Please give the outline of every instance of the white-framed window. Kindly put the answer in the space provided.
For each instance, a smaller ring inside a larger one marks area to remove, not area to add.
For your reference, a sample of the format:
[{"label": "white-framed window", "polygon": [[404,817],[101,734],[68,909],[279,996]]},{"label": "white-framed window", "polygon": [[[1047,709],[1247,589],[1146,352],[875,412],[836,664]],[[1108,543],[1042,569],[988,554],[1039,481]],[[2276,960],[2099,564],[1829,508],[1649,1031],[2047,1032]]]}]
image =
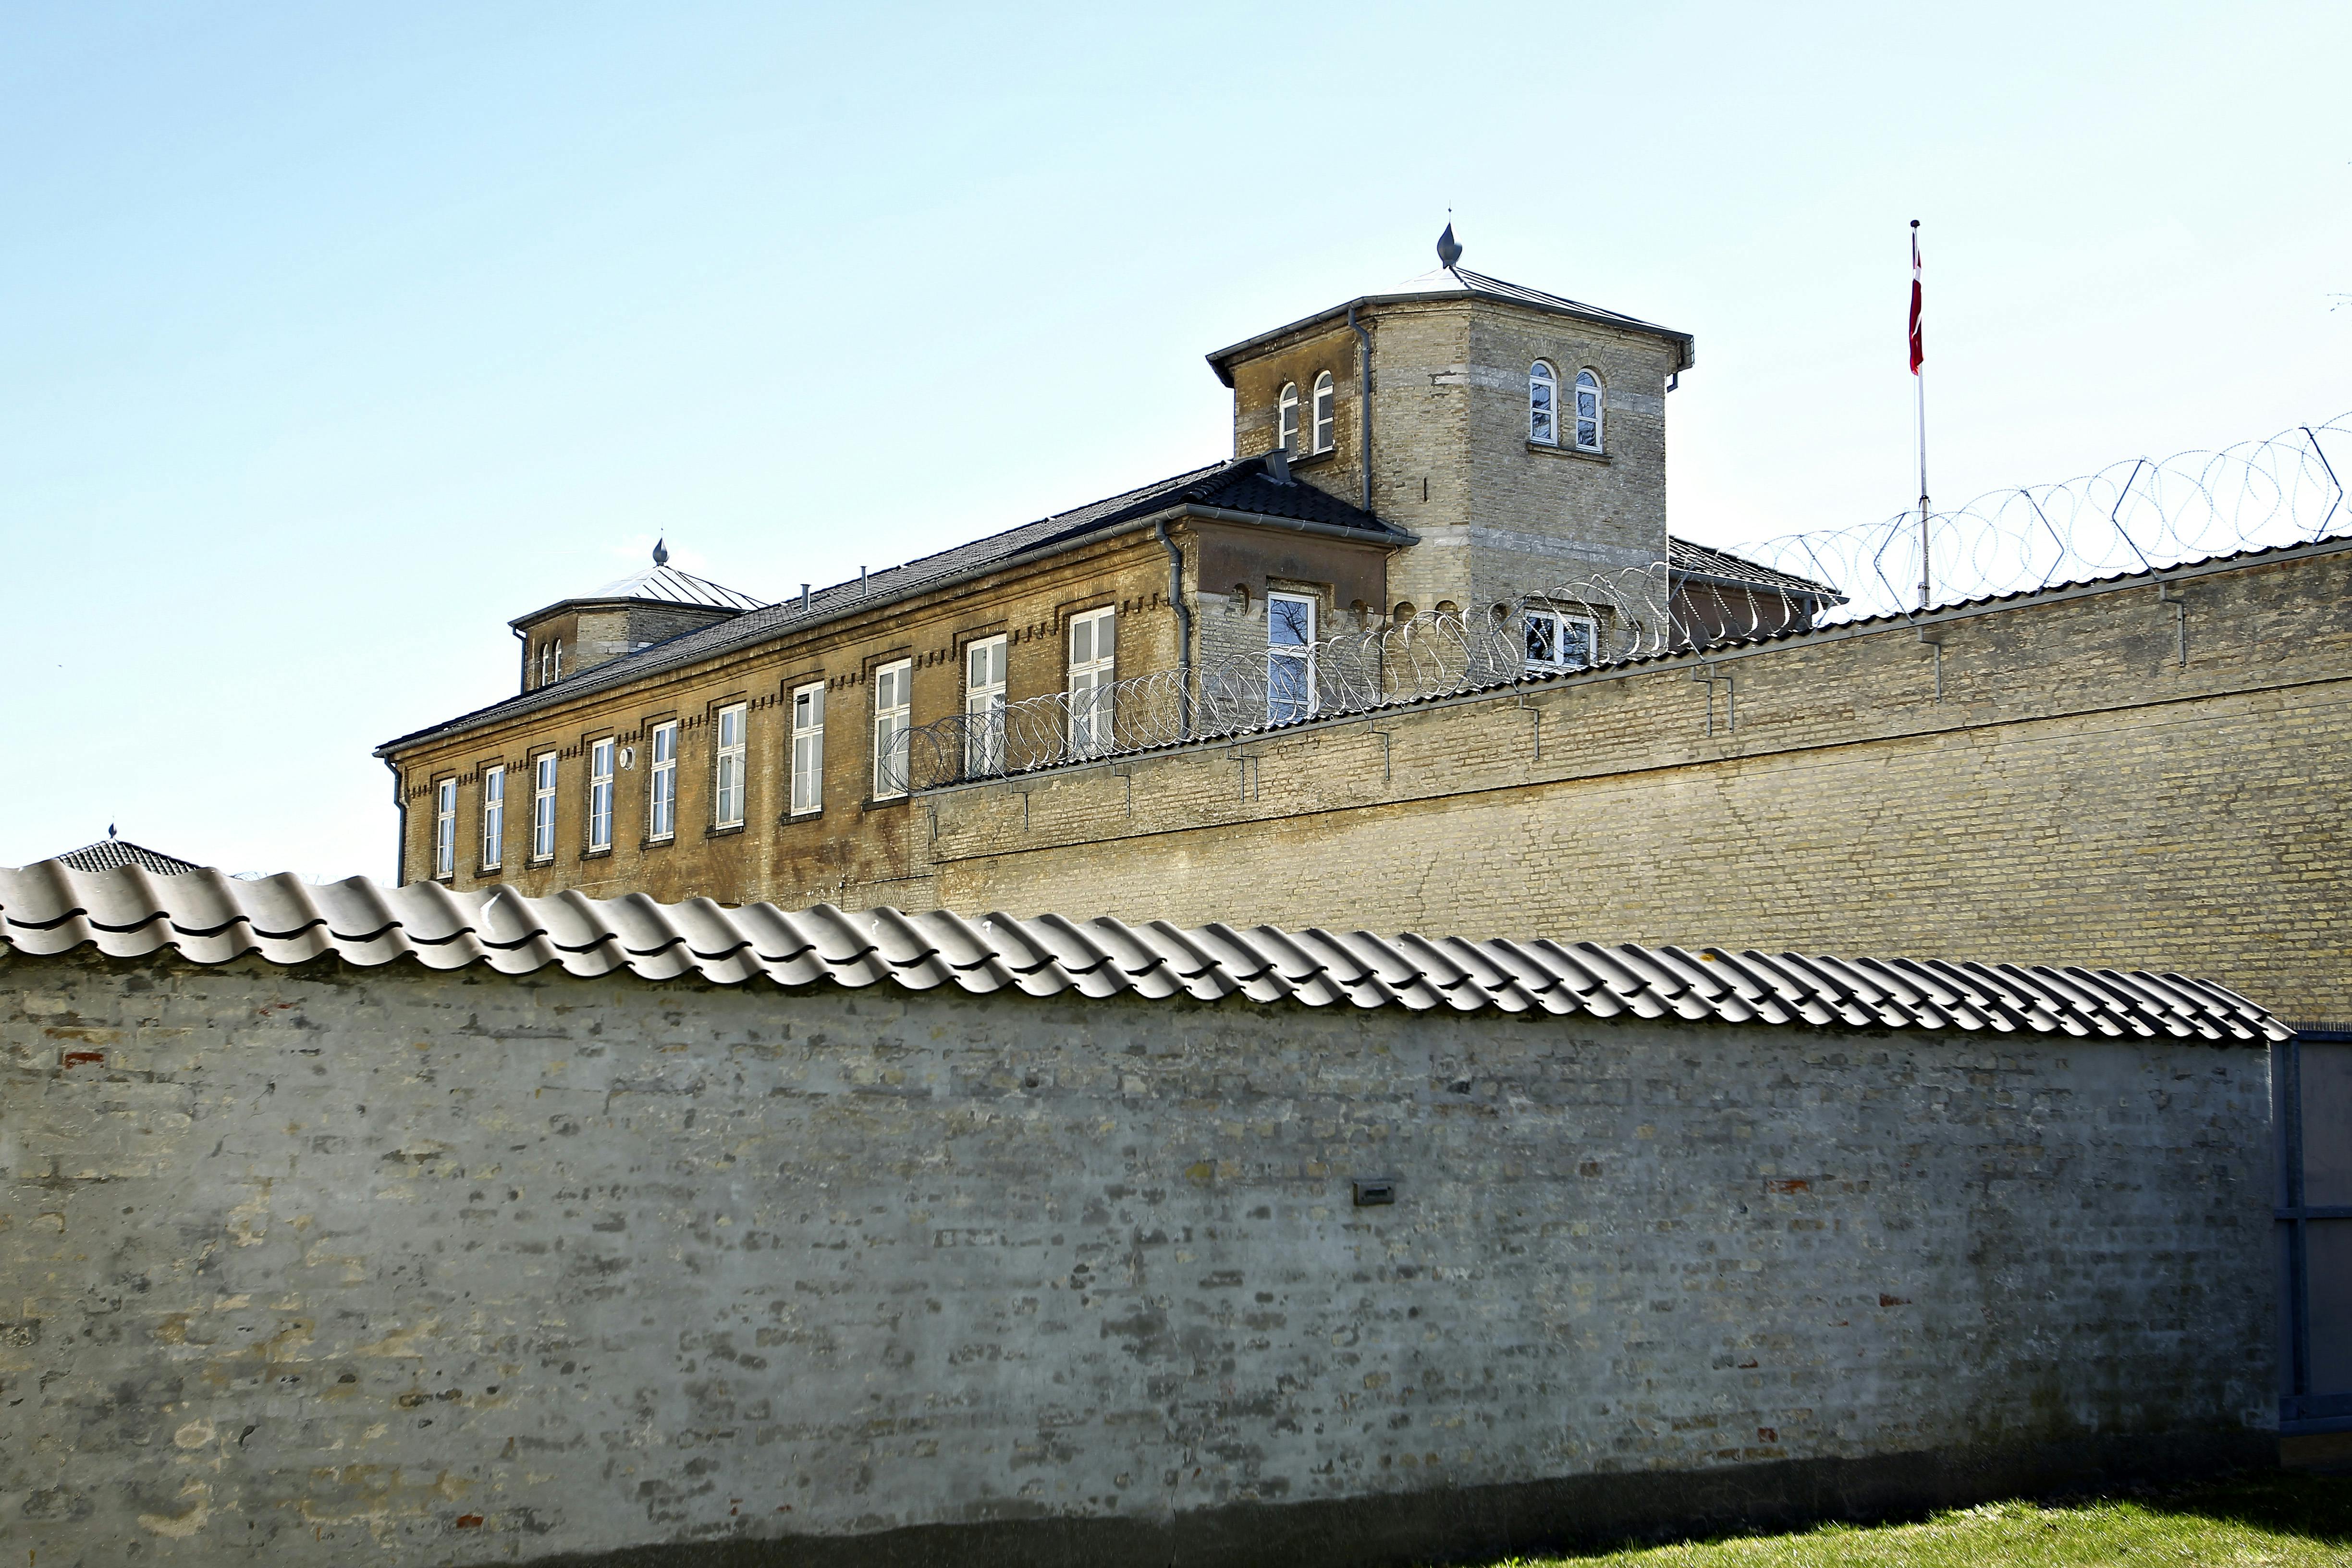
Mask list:
[{"label": "white-framed window", "polygon": [[562,644],[559,637],[541,643],[540,652],[540,685],[544,686],[560,679],[562,676]]},{"label": "white-framed window", "polygon": [[1312,452],[1318,454],[1332,451],[1335,438],[1335,381],[1329,371],[1319,374],[1313,384],[1312,402]]},{"label": "white-framed window", "polygon": [[911,661],[903,660],[878,668],[874,674],[874,798],[894,798],[907,794],[910,721]]},{"label": "white-framed window", "polygon": [[453,777],[441,780],[436,784],[436,815],[434,861],[436,878],[454,877],[456,854],[457,782]]},{"label": "white-framed window", "polygon": [[1585,668],[1597,662],[1597,623],[1592,616],[1547,609],[1529,609],[1525,616],[1526,663],[1531,670],[1561,670]]},{"label": "white-framed window", "polygon": [[822,681],[797,687],[792,694],[791,761],[791,813],[796,816],[818,813],[822,808],[825,686]]},{"label": "white-framed window", "polygon": [[543,862],[554,855],[557,794],[558,756],[554,752],[541,753],[533,759],[533,786],[531,858]]},{"label": "white-framed window", "polygon": [[1315,656],[1317,601],[1307,595],[1277,592],[1267,595],[1267,722],[1286,723],[1312,715],[1316,706]]},{"label": "white-framed window", "polygon": [[1008,637],[1000,636],[967,644],[965,696],[966,723],[964,768],[967,775],[984,776],[1002,772],[1004,757],[1007,655]]},{"label": "white-framed window", "polygon": [[1581,369],[1576,376],[1574,391],[1574,445],[1580,451],[1601,452],[1603,447],[1603,390],[1598,375],[1591,369]]},{"label": "white-framed window", "polygon": [[652,726],[648,740],[648,808],[646,838],[650,841],[673,840],[676,832],[677,748],[679,727],[675,720]]},{"label": "white-framed window", "polygon": [[1076,756],[1093,756],[1108,751],[1114,743],[1114,693],[1116,636],[1115,607],[1107,607],[1073,616],[1070,623],[1068,683],[1070,720],[1069,747]]},{"label": "white-framed window", "polygon": [[502,765],[487,768],[482,776],[481,814],[481,864],[484,869],[495,869],[501,866],[504,826],[503,817],[506,770]]},{"label": "white-framed window", "polygon": [[615,742],[610,737],[591,742],[589,757],[587,811],[587,847],[590,851],[607,851],[612,847],[615,751]]},{"label": "white-framed window", "polygon": [[1528,381],[1528,439],[1535,444],[1552,446],[1559,443],[1558,377],[1555,370],[1549,363],[1539,360],[1531,364]]},{"label": "white-framed window", "polygon": [[1288,455],[1297,455],[1299,423],[1299,394],[1295,383],[1287,383],[1281,389],[1277,403],[1277,448]]},{"label": "white-framed window", "polygon": [[713,826],[721,828],[740,826],[745,819],[747,705],[739,703],[720,709],[717,716],[713,804]]}]

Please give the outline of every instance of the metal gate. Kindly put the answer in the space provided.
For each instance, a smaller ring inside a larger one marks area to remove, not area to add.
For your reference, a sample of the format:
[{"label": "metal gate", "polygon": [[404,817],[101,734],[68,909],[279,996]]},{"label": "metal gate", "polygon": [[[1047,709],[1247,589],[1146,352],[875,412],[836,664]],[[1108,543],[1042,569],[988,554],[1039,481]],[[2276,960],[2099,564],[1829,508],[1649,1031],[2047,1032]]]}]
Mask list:
[{"label": "metal gate", "polygon": [[2273,1079],[2280,1155],[2278,1222],[2282,1279],[2281,1433],[2289,1436],[2352,1431],[2352,1031],[2308,1030],[2276,1047]]}]

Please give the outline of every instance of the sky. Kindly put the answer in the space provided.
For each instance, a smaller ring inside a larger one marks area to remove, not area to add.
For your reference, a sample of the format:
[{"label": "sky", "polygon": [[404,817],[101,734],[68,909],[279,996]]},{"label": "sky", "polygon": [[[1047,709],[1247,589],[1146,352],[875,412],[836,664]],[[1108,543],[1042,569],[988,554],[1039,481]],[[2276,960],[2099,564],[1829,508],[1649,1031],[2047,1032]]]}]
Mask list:
[{"label": "sky", "polygon": [[636,569],[658,535],[686,568],[774,599],[1226,457],[1231,407],[1204,353],[1426,269],[1449,213],[1473,268],[1694,332],[1697,358],[1669,401],[1669,525],[1715,544],[1881,520],[1916,492],[1905,331],[1911,218],[1927,250],[1931,458],[1939,500],[2318,422],[2352,407],[2352,120],[2341,110],[2352,6],[2321,5],[950,6],[0,5],[0,865],[31,862],[107,833],[229,870],[390,876],[395,818],[377,743],[513,691],[511,617]]}]

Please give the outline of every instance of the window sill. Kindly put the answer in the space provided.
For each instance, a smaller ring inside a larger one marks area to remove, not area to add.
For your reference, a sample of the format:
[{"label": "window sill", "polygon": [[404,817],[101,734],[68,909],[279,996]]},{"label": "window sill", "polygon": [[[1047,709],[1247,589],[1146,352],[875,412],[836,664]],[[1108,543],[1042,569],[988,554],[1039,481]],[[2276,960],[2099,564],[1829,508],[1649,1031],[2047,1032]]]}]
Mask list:
[{"label": "window sill", "polygon": [[739,823],[724,826],[716,826],[706,829],[704,834],[705,839],[740,835],[744,830],[744,824]]},{"label": "window sill", "polygon": [[675,842],[675,835],[666,835],[658,837],[649,837],[641,841],[641,849],[666,848],[673,846]]},{"label": "window sill", "polygon": [[820,806],[801,811],[788,812],[777,820],[788,824],[813,821],[822,817],[824,808]]},{"label": "window sill", "polygon": [[1606,451],[1595,452],[1569,447],[1549,445],[1529,440],[1525,443],[1529,453],[1545,456],[1607,465],[1614,460]]},{"label": "window sill", "polygon": [[612,855],[614,850],[609,847],[583,850],[580,858],[583,861],[609,858]]},{"label": "window sill", "polygon": [[536,868],[547,867],[552,864],[555,858],[551,855],[541,857],[533,857],[527,863],[527,868]]},{"label": "window sill", "polygon": [[1333,461],[1337,456],[1337,450],[1336,447],[1320,451],[1299,454],[1290,458],[1290,465],[1294,469],[1303,467],[1311,467]]},{"label": "window sill", "polygon": [[910,796],[901,794],[881,797],[870,797],[861,802],[859,808],[862,814],[888,808],[906,805]]}]

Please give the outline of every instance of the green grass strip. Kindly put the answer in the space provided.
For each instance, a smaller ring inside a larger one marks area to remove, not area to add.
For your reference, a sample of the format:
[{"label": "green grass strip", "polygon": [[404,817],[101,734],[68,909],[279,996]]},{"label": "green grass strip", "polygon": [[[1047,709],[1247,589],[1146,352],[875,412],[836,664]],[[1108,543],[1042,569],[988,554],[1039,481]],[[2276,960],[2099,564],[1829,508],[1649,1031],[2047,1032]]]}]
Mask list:
[{"label": "green grass strip", "polygon": [[2268,1473],[2191,1490],[2140,1493],[2063,1505],[2010,1501],[1938,1513],[1920,1522],[1871,1526],[1833,1524],[1794,1534],[1739,1536],[1569,1557],[1511,1560],[1499,1568],[2089,1568],[2116,1565],[2195,1564],[2272,1568],[2345,1568],[2352,1563],[2352,1477]]}]

